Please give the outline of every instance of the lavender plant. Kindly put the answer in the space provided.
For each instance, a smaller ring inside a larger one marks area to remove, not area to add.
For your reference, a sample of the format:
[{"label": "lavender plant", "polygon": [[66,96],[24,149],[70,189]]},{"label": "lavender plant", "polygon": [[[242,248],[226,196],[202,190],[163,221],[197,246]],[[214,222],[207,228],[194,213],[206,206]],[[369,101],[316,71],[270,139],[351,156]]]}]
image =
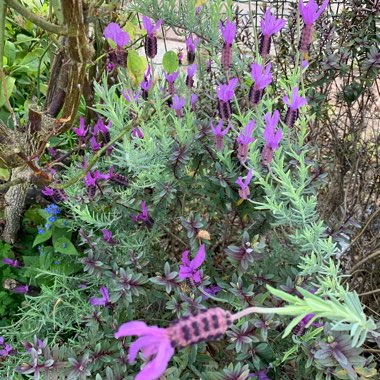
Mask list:
[{"label": "lavender plant", "polygon": [[[294,370],[286,365],[295,359],[298,367],[296,378],[346,376],[340,378],[355,379],[363,374],[374,377],[372,359],[361,356],[360,348],[369,333],[377,335],[375,321],[365,315],[357,295],[342,285],[340,268],[334,258],[337,247],[317,212],[317,188],[320,182],[314,178],[306,137],[311,116],[306,113],[306,100],[302,95],[302,70],[297,60],[288,79],[279,74],[274,87],[270,58],[271,36],[284,26],[285,20],[275,20],[268,9],[262,24],[262,41],[253,54],[237,53],[234,43],[236,25],[230,1],[223,5],[221,1],[197,7],[195,1],[163,2],[143,0],[132,4],[130,9],[144,14],[145,52],[149,59],[156,56],[156,30],[161,23],[199,35],[199,42],[187,36],[188,68],[180,69],[177,54],[167,54],[161,71],[154,62],[129,53],[127,59],[111,69],[118,79],[113,85],[106,74],[95,85],[96,97],[93,109],[99,119],[86,128],[82,119],[75,131],[83,150],[50,188],[66,192],[60,205],[71,217],[76,234],[72,238],[84,271],[78,275],[53,273],[49,268],[35,268],[36,276],[48,276],[54,283],[41,286],[39,294],[26,296],[23,315],[3,335],[7,346],[0,353],[7,361],[0,371],[6,376],[32,375],[36,378],[100,379],[191,379],[248,379],[295,378]],[[119,49],[130,42],[123,29],[107,26],[105,37],[113,40]],[[134,58],[145,68],[137,82],[131,62]],[[251,66],[253,85],[245,83]],[[185,9],[190,13],[183,23],[181,14]],[[203,49],[209,54],[205,59],[199,53]],[[224,5],[228,17],[220,16]],[[132,344],[130,336],[139,336]]]}]

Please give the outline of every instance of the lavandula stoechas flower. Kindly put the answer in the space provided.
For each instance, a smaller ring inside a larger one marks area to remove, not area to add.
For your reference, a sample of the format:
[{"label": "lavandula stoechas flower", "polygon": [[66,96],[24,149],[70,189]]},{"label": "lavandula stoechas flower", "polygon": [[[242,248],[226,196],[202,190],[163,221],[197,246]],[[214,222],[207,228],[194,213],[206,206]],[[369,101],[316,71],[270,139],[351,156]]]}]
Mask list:
[{"label": "lavandula stoechas flower", "polygon": [[97,181],[100,180],[106,180],[110,179],[108,174],[103,174],[98,170],[96,170],[92,176],[91,172],[87,172],[85,177],[84,180],[85,185],[87,189],[87,194],[89,198],[93,198],[95,196],[96,190]]},{"label": "lavandula stoechas flower", "polygon": [[115,173],[113,167],[111,167],[108,174],[109,178],[110,181],[116,183],[125,187],[128,187],[129,183],[129,179],[126,176],[116,172]]},{"label": "lavandula stoechas flower", "polygon": [[190,100],[191,110],[194,111],[196,110],[196,104],[198,99],[198,95],[196,94],[192,94],[190,98]]},{"label": "lavandula stoechas flower", "polygon": [[97,298],[93,297],[89,299],[91,300],[89,301],[92,306],[106,306],[109,302],[110,301],[109,292],[107,287],[104,286],[100,288],[100,292],[102,295],[102,297],[101,298]]},{"label": "lavandula stoechas flower", "polygon": [[278,32],[285,26],[286,20],[284,19],[277,19],[271,12],[269,8],[268,8],[260,22],[262,31],[259,46],[259,53],[264,59],[269,54],[271,45],[271,36]]},{"label": "lavandula stoechas flower", "polygon": [[139,338],[130,345],[128,358],[130,363],[134,362],[140,349],[148,362],[134,379],[136,380],[155,380],[164,374],[170,360],[174,353],[175,348],[182,348],[205,341],[217,339],[224,335],[232,322],[230,313],[220,308],[212,308],[207,310],[202,310],[196,315],[191,315],[180,319],[171,323],[169,327],[165,328],[161,328],[156,326],[147,326],[144,322],[138,321],[127,322],[121,325],[115,334],[115,338],[137,335]]},{"label": "lavandula stoechas flower", "polygon": [[79,127],[73,129],[75,133],[78,137],[78,141],[81,146],[85,141],[85,138],[87,134],[88,128],[85,127],[85,121],[84,117],[80,117],[80,120]]},{"label": "lavandula stoechas flower", "polygon": [[251,85],[249,93],[249,100],[251,105],[254,106],[258,104],[262,98],[264,93],[265,88],[272,82],[272,75],[270,72],[271,66],[270,62],[265,68],[257,63],[253,63],[251,66],[251,78],[255,83]]},{"label": "lavandula stoechas flower", "polygon": [[306,98],[301,97],[298,93],[298,87],[294,87],[292,91],[291,100],[291,102],[288,97],[289,96],[284,96],[283,99],[284,103],[288,105],[288,109],[286,114],[284,123],[288,126],[288,127],[293,128],[297,119],[299,115],[299,108],[307,104],[307,102]]},{"label": "lavandula stoechas flower", "polygon": [[149,92],[152,86],[152,82],[151,69],[150,64],[144,74],[144,78],[141,84],[142,94],[142,98],[147,101]]},{"label": "lavandula stoechas flower", "polygon": [[57,203],[64,202],[66,199],[67,201],[67,196],[63,189],[53,189],[49,187],[44,187],[41,192],[44,195],[51,198],[53,201],[53,202]]},{"label": "lavandula stoechas flower", "polygon": [[314,26],[315,21],[319,18],[322,13],[327,7],[329,0],[325,0],[318,11],[318,6],[315,0],[310,0],[306,6],[303,4],[303,0],[300,0],[299,4],[299,8],[301,16],[304,22],[304,27],[303,27],[299,44],[299,48],[300,52],[304,53],[305,57],[308,54],[312,41]]},{"label": "lavandula stoechas flower", "polygon": [[137,223],[142,222],[146,225],[150,227],[153,223],[153,221],[149,214],[146,204],[143,200],[141,203],[141,213],[137,215],[133,214],[131,214],[131,217],[133,221]]},{"label": "lavandula stoechas flower", "polygon": [[314,327],[322,327],[323,325],[322,323],[318,323],[314,322],[310,323],[310,322],[314,317],[316,315],[311,313],[306,315],[292,330],[292,332],[294,335],[301,336],[305,334],[305,330],[309,327],[313,326]]},{"label": "lavandula stoechas flower", "polygon": [[167,74],[164,70],[164,75],[168,83],[168,89],[170,94],[173,95],[175,91],[174,84],[174,83],[178,76],[178,71],[176,71],[170,74]]},{"label": "lavandula stoechas flower", "polygon": [[279,122],[280,116],[279,111],[275,110],[272,117],[268,111],[265,116],[266,123],[266,127],[264,131],[264,138],[266,143],[261,153],[261,160],[263,165],[266,166],[273,160],[274,151],[278,149],[280,140],[282,139],[282,131],[280,127],[275,133],[275,128]]},{"label": "lavandula stoechas flower", "polygon": [[12,267],[17,268],[21,267],[20,263],[17,259],[3,258],[2,261],[3,263]]},{"label": "lavandula stoechas flower", "polygon": [[225,23],[225,25],[224,26],[221,20],[219,26],[224,42],[222,50],[221,62],[224,69],[228,70],[232,63],[232,44],[234,40],[236,32],[236,24],[228,19],[227,19]]},{"label": "lavandula stoechas flower", "polygon": [[199,249],[195,257],[190,262],[189,255],[189,251],[184,251],[182,255],[182,264],[179,269],[179,279],[190,279],[192,282],[199,283],[202,281],[201,275],[201,271],[198,269],[202,264],[205,260],[206,255],[205,246],[206,245],[202,244]]},{"label": "lavandula stoechas flower", "polygon": [[222,130],[223,124],[223,120],[220,120],[217,126],[215,128],[212,122],[210,125],[210,127],[215,137],[215,146],[216,150],[221,151],[223,150],[224,141],[224,137],[228,132],[232,125],[228,125],[224,130]]},{"label": "lavandula stoechas flower", "polygon": [[175,111],[178,118],[182,118],[183,116],[183,108],[185,104],[185,97],[181,97],[180,99],[177,95],[174,95],[172,101],[173,102],[171,106]]},{"label": "lavandula stoechas flower", "polygon": [[116,45],[116,49],[111,49],[108,54],[108,67],[112,70],[115,65],[118,65],[124,67],[126,66],[126,59],[127,55],[124,47],[129,44],[130,39],[129,34],[125,31],[116,23],[111,23],[104,29],[104,35],[107,40],[112,40]]},{"label": "lavandula stoechas flower", "polygon": [[194,40],[191,35],[186,39],[187,57],[188,64],[192,64],[195,60],[195,52],[196,48],[199,43],[199,38],[197,38]]},{"label": "lavandula stoechas flower", "polygon": [[104,227],[101,231],[103,235],[103,240],[109,244],[111,245],[115,245],[116,243],[115,238],[114,240],[112,231],[108,230],[105,228]]},{"label": "lavandula stoechas flower", "polygon": [[237,86],[238,82],[238,78],[233,78],[226,84],[217,86],[216,89],[217,95],[219,99],[219,101],[218,105],[220,117],[224,120],[229,120],[231,116],[231,109],[230,100],[234,97],[235,91],[235,87]]},{"label": "lavandula stoechas flower", "polygon": [[240,187],[239,191],[239,195],[241,198],[242,199],[246,199],[248,198],[250,194],[249,185],[253,175],[253,172],[251,168],[250,168],[246,177],[245,182],[240,175],[236,181],[236,185],[237,183]]},{"label": "lavandula stoechas flower", "polygon": [[136,138],[140,139],[144,138],[144,134],[143,133],[139,127],[135,127],[132,131],[131,134],[132,138]]},{"label": "lavandula stoechas flower", "polygon": [[149,58],[153,58],[156,56],[157,52],[157,38],[154,33],[158,30],[161,25],[162,21],[163,20],[158,20],[155,26],[148,17],[144,16],[142,18],[143,25],[145,29],[147,32],[147,34],[145,38],[145,50],[146,54]]},{"label": "lavandula stoechas flower", "polygon": [[197,69],[197,65],[195,64],[191,64],[193,65],[189,65],[187,71],[186,84],[189,88],[193,87],[194,81],[194,77]]},{"label": "lavandula stoechas flower", "polygon": [[254,120],[251,120],[240,133],[237,139],[238,145],[239,143],[237,156],[242,164],[246,162],[248,158],[249,143],[250,144],[256,139],[252,137],[252,133],[254,128],[255,123]]}]

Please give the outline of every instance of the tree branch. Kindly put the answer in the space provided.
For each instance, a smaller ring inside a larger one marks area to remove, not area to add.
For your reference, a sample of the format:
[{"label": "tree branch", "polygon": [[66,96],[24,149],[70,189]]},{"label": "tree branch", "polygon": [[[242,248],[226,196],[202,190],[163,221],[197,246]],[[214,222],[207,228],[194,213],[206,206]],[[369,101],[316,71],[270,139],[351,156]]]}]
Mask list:
[{"label": "tree branch", "polygon": [[61,35],[67,35],[68,31],[66,27],[51,23],[41,17],[36,15],[32,11],[25,7],[16,0],[5,0],[5,3],[23,16],[41,28],[49,32]]},{"label": "tree branch", "polygon": [[0,184],[0,191],[6,190],[11,187],[14,186],[18,185],[25,182],[25,179],[21,178],[18,178],[14,180],[9,180],[9,181],[3,184]]}]

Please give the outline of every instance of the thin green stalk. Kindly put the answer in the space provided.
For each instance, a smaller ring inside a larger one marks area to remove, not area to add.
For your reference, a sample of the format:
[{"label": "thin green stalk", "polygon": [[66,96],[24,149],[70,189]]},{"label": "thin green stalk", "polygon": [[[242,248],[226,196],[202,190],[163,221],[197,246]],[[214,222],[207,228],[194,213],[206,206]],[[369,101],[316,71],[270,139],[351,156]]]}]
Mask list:
[{"label": "thin green stalk", "polygon": [[20,3],[16,0],[1,0],[1,3],[5,3],[9,6],[36,25],[45,30],[49,32],[61,35],[67,35],[68,31],[66,26],[62,26],[55,24],[49,22],[43,18],[35,14],[29,9],[25,7]]}]

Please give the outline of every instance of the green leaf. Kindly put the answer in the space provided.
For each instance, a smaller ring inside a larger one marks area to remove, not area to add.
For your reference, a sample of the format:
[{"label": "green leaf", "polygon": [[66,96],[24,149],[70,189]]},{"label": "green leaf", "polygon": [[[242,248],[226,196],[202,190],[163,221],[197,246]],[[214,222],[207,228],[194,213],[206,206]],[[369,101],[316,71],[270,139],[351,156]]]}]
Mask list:
[{"label": "green leaf", "polygon": [[0,107],[1,107],[5,104],[6,100],[8,100],[12,94],[13,90],[14,90],[16,78],[8,76],[5,78],[7,97],[5,97],[5,93],[3,87],[4,86],[1,86],[0,97]]},{"label": "green leaf", "polygon": [[50,230],[48,230],[44,232],[46,233],[40,234],[38,234],[35,239],[33,243],[33,247],[46,241],[50,239],[52,235],[52,231]]},{"label": "green leaf", "polygon": [[177,70],[177,69],[179,65],[178,58],[177,54],[173,51],[169,51],[165,53],[163,57],[163,66],[166,72],[169,74]]},{"label": "green leaf", "polygon": [[144,78],[144,74],[147,69],[148,65],[146,58],[138,55],[139,54],[133,49],[128,51],[127,63],[127,67],[128,73],[132,79],[135,85],[140,84]]},{"label": "green leaf", "polygon": [[10,177],[10,172],[9,170],[4,168],[0,168],[0,180],[4,181],[8,181]]},{"label": "green leaf", "polygon": [[78,252],[75,247],[71,242],[70,240],[65,237],[60,237],[54,241],[54,249],[58,252],[63,254],[72,255],[78,254]]},{"label": "green leaf", "polygon": [[10,41],[6,41],[5,43],[4,50],[4,54],[7,59],[7,64],[10,66],[12,66],[14,62],[16,55],[16,48],[14,44]]}]

